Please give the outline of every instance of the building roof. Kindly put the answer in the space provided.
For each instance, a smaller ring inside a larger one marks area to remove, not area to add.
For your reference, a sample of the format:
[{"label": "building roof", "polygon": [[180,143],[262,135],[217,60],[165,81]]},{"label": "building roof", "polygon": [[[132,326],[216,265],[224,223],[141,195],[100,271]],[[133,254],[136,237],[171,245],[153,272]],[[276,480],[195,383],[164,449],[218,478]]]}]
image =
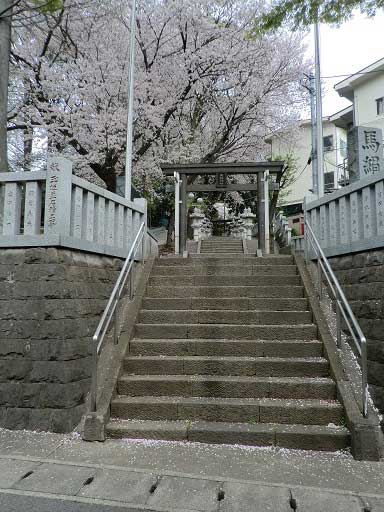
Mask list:
[{"label": "building roof", "polygon": [[368,80],[373,76],[380,73],[380,72],[384,72],[384,57],[366,67],[360,70],[341,81],[336,84],[334,88],[339,95],[353,101],[354,92],[354,88],[358,85]]},{"label": "building roof", "polygon": [[329,120],[336,126],[340,128],[348,129],[348,128],[352,123],[353,125],[353,105],[351,105],[334,114],[329,117]]}]

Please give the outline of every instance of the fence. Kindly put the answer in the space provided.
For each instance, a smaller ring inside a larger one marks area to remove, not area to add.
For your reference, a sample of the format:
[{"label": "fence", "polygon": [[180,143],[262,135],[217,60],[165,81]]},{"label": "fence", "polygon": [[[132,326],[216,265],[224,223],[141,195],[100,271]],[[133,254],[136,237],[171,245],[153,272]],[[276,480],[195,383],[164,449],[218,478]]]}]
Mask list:
[{"label": "fence", "polygon": [[292,229],[289,226],[288,220],[281,213],[277,213],[274,218],[274,230],[275,236],[280,242],[282,246],[291,246],[291,233]]},{"label": "fence", "polygon": [[28,172],[0,173],[0,247],[10,247],[57,246],[125,258],[142,223],[146,223],[146,199],[137,199],[133,202],[73,175],[71,162],[59,157],[49,159],[46,171]]},{"label": "fence", "polygon": [[325,255],[329,257],[377,248],[384,246],[384,172],[380,172],[350,185],[311,203],[305,205],[306,220],[310,225]]}]

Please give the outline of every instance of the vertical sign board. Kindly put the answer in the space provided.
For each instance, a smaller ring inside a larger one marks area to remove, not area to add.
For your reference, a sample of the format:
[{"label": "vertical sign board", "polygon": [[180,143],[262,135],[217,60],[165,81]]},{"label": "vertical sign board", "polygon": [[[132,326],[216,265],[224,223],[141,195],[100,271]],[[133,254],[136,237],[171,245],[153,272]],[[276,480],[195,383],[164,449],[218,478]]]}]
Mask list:
[{"label": "vertical sign board", "polygon": [[38,182],[26,182],[25,189],[25,198],[24,221],[24,235],[31,235],[40,234],[41,220],[41,211],[42,193],[41,184]]},{"label": "vertical sign board", "polygon": [[44,230],[45,234],[69,236],[70,232],[71,217],[68,211],[68,203],[71,203],[72,185],[72,163],[64,158],[58,157],[48,159],[47,166],[46,197],[45,200],[45,219]]},{"label": "vertical sign board", "polygon": [[349,217],[348,210],[349,204],[349,200],[345,196],[341,196],[339,200],[339,215],[340,237],[340,244],[343,245],[347,244],[350,240]]},{"label": "vertical sign board", "polygon": [[384,187],[383,182],[378,182],[375,186],[376,213],[377,236],[384,236]]},{"label": "vertical sign board", "polygon": [[383,149],[382,129],[358,126],[351,129],[348,133],[348,163],[350,182],[354,182],[368,176],[373,175],[380,171],[384,170]]},{"label": "vertical sign board", "polygon": [[223,172],[221,172],[216,174],[216,188],[219,189],[226,189],[228,181],[227,180],[227,173]]}]

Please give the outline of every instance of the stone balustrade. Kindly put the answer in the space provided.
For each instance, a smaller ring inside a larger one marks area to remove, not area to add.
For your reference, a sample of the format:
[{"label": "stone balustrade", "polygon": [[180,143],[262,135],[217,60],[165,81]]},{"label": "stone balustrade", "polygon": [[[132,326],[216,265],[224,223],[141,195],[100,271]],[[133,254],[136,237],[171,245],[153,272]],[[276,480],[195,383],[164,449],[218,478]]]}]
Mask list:
[{"label": "stone balustrade", "polygon": [[368,250],[383,247],[384,243],[384,171],[361,180],[312,202],[306,203],[305,208],[306,217],[312,228],[326,256],[335,256]]},{"label": "stone balustrade", "polygon": [[275,238],[278,239],[282,246],[291,246],[291,233],[292,229],[289,226],[288,220],[281,213],[277,213],[274,218],[274,226]]},{"label": "stone balustrade", "polygon": [[0,173],[0,247],[35,247],[54,246],[80,250],[117,257],[125,257],[141,223],[146,221],[146,199],[137,199],[133,202],[73,175],[71,162],[61,157],[49,159],[46,171],[5,173]]}]

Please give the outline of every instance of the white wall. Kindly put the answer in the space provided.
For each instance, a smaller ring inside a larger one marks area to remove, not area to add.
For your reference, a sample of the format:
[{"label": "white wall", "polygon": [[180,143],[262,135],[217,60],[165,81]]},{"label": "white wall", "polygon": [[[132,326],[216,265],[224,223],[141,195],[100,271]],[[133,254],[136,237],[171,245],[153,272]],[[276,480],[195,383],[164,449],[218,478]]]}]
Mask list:
[{"label": "white wall", "polygon": [[[302,202],[305,196],[309,195],[309,190],[312,189],[312,165],[305,167],[311,152],[311,126],[309,122],[305,122],[301,126],[296,136],[288,135],[282,135],[279,138],[275,137],[272,141],[272,156],[283,156],[291,152],[297,162],[296,181],[289,187],[288,194],[284,195],[284,204],[292,204]],[[323,123],[323,136],[333,135],[333,150],[324,153],[324,172],[336,171],[337,165],[342,163],[343,159],[340,150],[341,144],[340,140],[343,139],[346,143],[346,135],[345,130],[338,128],[332,123],[325,120]],[[337,173],[335,173],[335,181],[334,186],[336,189],[337,183]]]},{"label": "white wall", "polygon": [[377,75],[373,74],[371,75],[370,79],[363,83],[356,86],[354,90],[354,105],[355,125],[359,125],[380,128],[384,131],[384,115],[377,115],[376,104],[376,99],[384,96],[384,73],[378,73]]}]

